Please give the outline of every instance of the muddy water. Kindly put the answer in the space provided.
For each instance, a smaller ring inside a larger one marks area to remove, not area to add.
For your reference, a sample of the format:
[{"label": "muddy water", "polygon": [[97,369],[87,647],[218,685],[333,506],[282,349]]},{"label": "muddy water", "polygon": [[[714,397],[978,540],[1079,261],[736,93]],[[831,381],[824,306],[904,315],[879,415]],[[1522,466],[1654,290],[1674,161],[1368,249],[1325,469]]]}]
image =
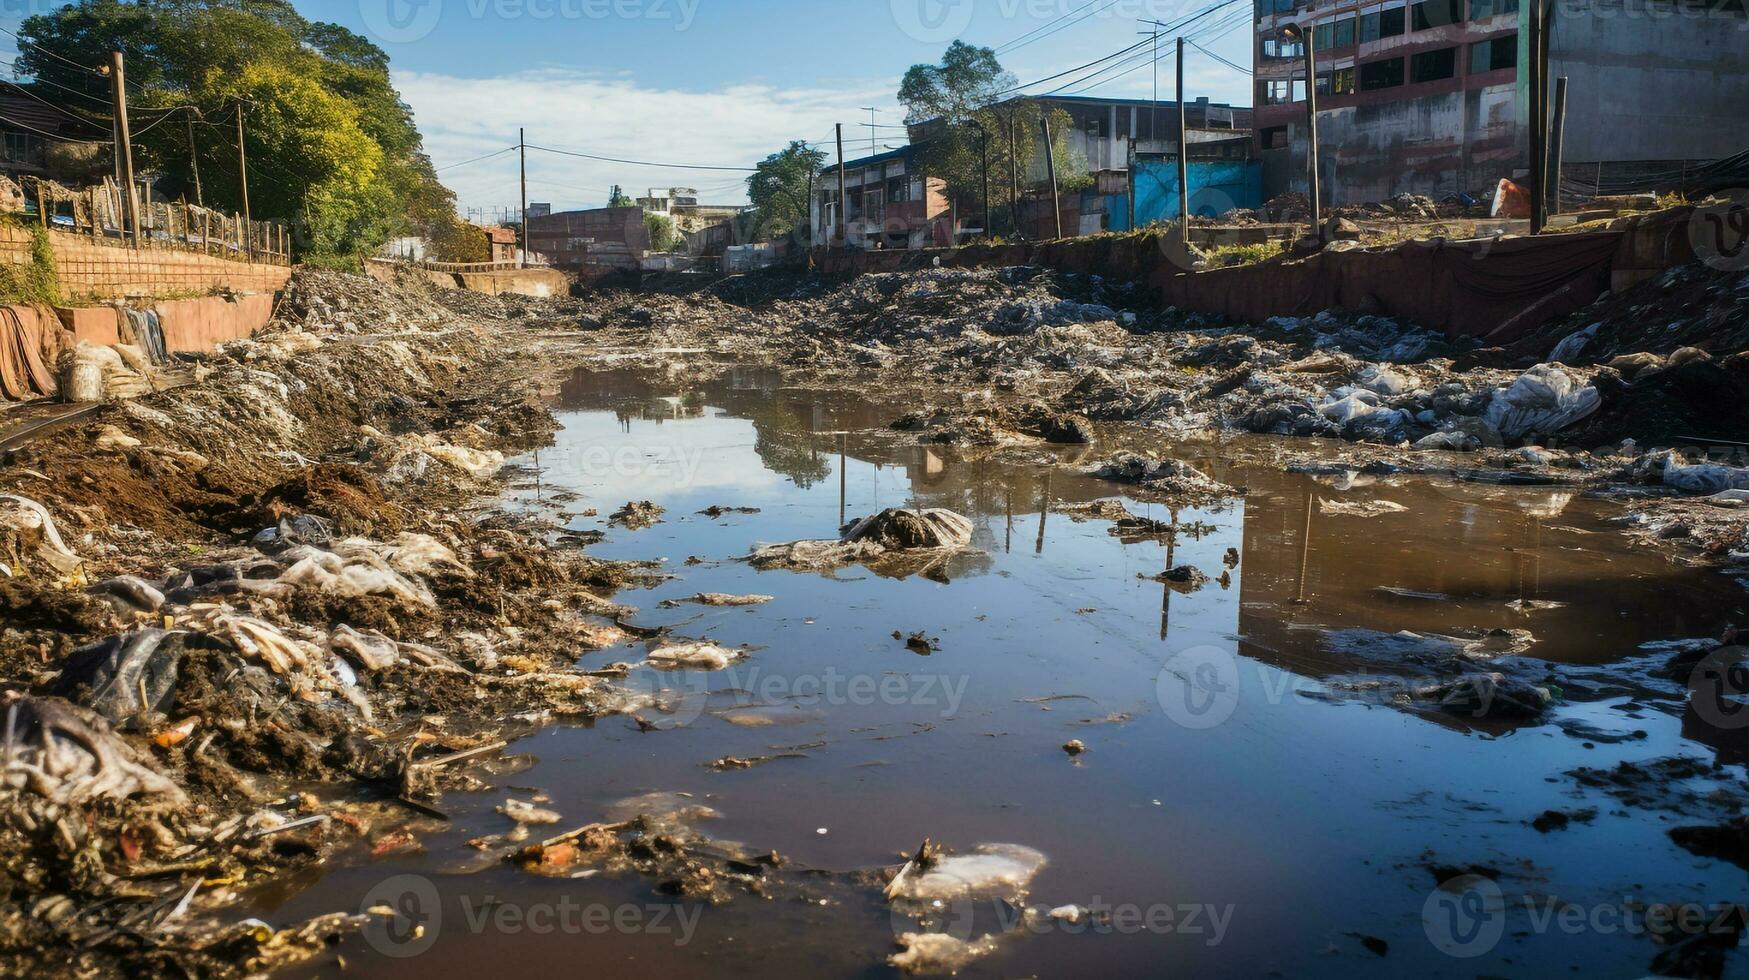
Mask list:
[{"label": "muddy water", "polygon": [[[594,555],[664,560],[672,582],[621,598],[642,608],[639,622],[753,651],[740,666],[710,676],[635,674],[630,683],[673,688],[669,714],[550,729],[514,746],[528,766],[481,794],[449,797],[452,825],[425,836],[426,853],[376,861],[264,899],[257,913],[276,920],[357,907],[385,878],[420,875],[441,910],[429,942],[385,951],[355,937],[338,954],[373,976],[435,978],[637,970],[657,975],[885,975],[895,927],[876,890],[822,876],[811,901],[749,898],[680,914],[644,880],[543,880],[505,869],[457,869],[467,837],[507,829],[494,804],[544,790],[569,827],[601,818],[615,801],[650,792],[684,792],[720,811],[712,836],[785,855],[793,868],[842,872],[888,864],[927,837],[961,851],[984,841],[1024,844],[1048,856],[1029,901],[1113,908],[1115,928],[1103,934],[1064,925],[1010,937],[965,972],[977,976],[1200,972],[1240,975],[1548,975],[1569,970],[1639,976],[1658,949],[1611,914],[1625,903],[1742,900],[1742,871],[1689,856],[1664,836],[1670,823],[1576,790],[1564,771],[1682,753],[1710,760],[1733,749],[1685,740],[1678,718],[1619,699],[1560,705],[1548,723],[1517,728],[1322,696],[1325,679],[1390,671],[1355,653],[1357,631],[1471,633],[1501,628],[1531,631],[1530,656],[1560,664],[1609,664],[1649,641],[1716,633],[1744,603],[1742,589],[1628,550],[1602,504],[1545,492],[1291,476],[1268,464],[1268,443],[1179,447],[1221,479],[1250,488],[1244,501],[1193,511],[1128,500],[1135,514],[1196,526],[1173,539],[1119,540],[1102,521],[1075,522],[1044,503],[1124,499],[1120,489],[1020,455],[984,459],[910,445],[881,430],[895,410],[834,394],[788,389],[770,372],[743,371],[698,388],[652,385],[624,373],[581,374],[562,390],[559,446],[540,455],[541,481],[516,492],[531,507],[573,492],[574,529],[606,531]],[[757,571],[732,560],[758,543],[833,536],[842,519],[893,506],[947,506],[974,519],[982,559],[953,566],[944,580],[880,578],[856,567],[831,576]],[[1430,862],[1499,868],[1506,913],[1455,921],[1436,901]],[[1172,564],[1227,572],[1229,548],[1240,558],[1226,581],[1181,595],[1151,579]],[[623,502],[646,498],[667,507],[666,522],[635,533],[604,523]],[[725,609],[657,603],[702,592],[774,595],[768,605]],[[1527,824],[1545,809],[1599,808],[1595,822],[1544,835]],[[1551,901],[1595,912],[1578,929],[1537,918]],[[1326,512],[1327,501],[1401,505],[1376,517]],[[707,764],[721,757],[781,757],[751,769],[717,773]],[[639,658],[639,648],[583,656],[585,668]],[[928,656],[893,638],[894,631],[933,639]],[[1111,433],[1108,442],[1150,446],[1146,433]],[[758,513],[698,514],[709,506],[756,508]],[[1456,929],[1460,958],[1436,947]],[[1075,760],[1061,746],[1073,738],[1089,748]]]}]

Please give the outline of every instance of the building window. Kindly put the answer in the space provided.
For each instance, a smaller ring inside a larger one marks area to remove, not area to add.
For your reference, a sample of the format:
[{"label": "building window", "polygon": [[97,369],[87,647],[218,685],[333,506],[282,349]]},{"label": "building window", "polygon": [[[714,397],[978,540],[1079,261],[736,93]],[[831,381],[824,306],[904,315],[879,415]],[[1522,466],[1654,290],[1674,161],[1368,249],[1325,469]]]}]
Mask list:
[{"label": "building window", "polygon": [[1359,40],[1363,43],[1375,42],[1383,38],[1399,36],[1405,32],[1405,8],[1398,7],[1364,14],[1359,19]]},{"label": "building window", "polygon": [[1413,30],[1420,31],[1463,23],[1463,0],[1424,0],[1424,2],[1415,3],[1413,7]]},{"label": "building window", "polygon": [[1469,73],[1475,74],[1516,67],[1518,46],[1516,34],[1470,44],[1470,62]]},{"label": "building window", "polygon": [[1318,76],[1317,91],[1319,95],[1350,95],[1355,93],[1356,77],[1355,69],[1351,66],[1321,71]]},{"label": "building window", "polygon": [[1339,20],[1317,25],[1314,29],[1315,49],[1323,51],[1353,46],[1356,42],[1356,18],[1351,16]]},{"label": "building window", "polygon": [[1404,81],[1404,59],[1400,57],[1360,65],[1359,73],[1359,87],[1361,91],[1373,91],[1402,85]]},{"label": "building window", "polygon": [[1298,87],[1303,87],[1303,83],[1292,82],[1283,79],[1267,81],[1260,84],[1263,105],[1284,105],[1292,102],[1294,89]]},{"label": "building window", "polygon": [[1265,150],[1280,148],[1284,148],[1288,146],[1287,126],[1267,127],[1259,132],[1260,148]]},{"label": "building window", "polygon": [[1414,82],[1427,82],[1453,78],[1456,74],[1457,47],[1441,49],[1417,53],[1411,57],[1411,67]]},{"label": "building window", "polygon": [[1261,56],[1265,59],[1304,59],[1304,49],[1302,44],[1298,42],[1290,42],[1274,38],[1265,38],[1262,43]]},{"label": "building window", "polygon": [[8,162],[16,164],[25,164],[29,162],[29,139],[28,134],[16,132],[5,132],[4,137],[4,159]]},{"label": "building window", "polygon": [[1495,16],[1516,13],[1519,9],[1519,0],[1471,0],[1470,13],[1470,20],[1475,21],[1483,20]]}]

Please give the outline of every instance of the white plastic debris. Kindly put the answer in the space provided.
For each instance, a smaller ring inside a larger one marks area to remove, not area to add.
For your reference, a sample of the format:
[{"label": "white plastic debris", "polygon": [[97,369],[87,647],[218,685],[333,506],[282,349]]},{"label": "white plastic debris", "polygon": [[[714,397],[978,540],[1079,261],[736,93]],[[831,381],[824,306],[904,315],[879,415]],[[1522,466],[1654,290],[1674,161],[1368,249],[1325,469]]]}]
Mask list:
[{"label": "white plastic debris", "polygon": [[1679,462],[1674,453],[1667,458],[1663,474],[1663,483],[1688,493],[1714,495],[1730,491],[1749,491],[1749,469],[1708,463],[1685,465]]},{"label": "white plastic debris", "polygon": [[1543,364],[1530,369],[1509,387],[1496,390],[1486,412],[1485,419],[1507,439],[1516,439],[1532,433],[1549,434],[1560,432],[1595,413],[1602,404],[1602,397],[1595,387],[1578,385],[1568,373],[1553,365]]},{"label": "white plastic debris", "polygon": [[80,568],[83,560],[65,544],[59,533],[52,515],[40,502],[19,495],[0,494],[0,532],[7,532],[18,537],[22,545],[28,546],[34,542],[36,556],[63,575],[71,574]]},{"label": "white plastic debris", "polygon": [[725,669],[743,656],[740,651],[732,650],[710,642],[688,642],[669,644],[652,651],[648,658],[651,664],[664,669],[696,669],[712,671]]}]

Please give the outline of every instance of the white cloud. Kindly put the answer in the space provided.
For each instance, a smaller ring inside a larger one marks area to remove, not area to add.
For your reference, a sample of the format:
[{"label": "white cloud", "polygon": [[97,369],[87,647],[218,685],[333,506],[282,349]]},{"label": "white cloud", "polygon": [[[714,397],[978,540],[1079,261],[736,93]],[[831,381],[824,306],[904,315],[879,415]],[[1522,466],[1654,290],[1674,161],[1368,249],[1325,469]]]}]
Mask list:
[{"label": "white cloud", "polygon": [[[890,80],[833,90],[738,84],[716,89],[647,88],[628,77],[545,67],[496,78],[474,79],[427,72],[395,72],[394,82],[413,111],[430,156],[440,169],[514,145],[519,127],[526,127],[529,144],[637,160],[748,167],[794,140],[827,141],[836,122],[844,122],[847,156],[867,151],[867,130],[857,124],[868,117],[857,106],[885,106],[884,122],[900,119]],[[661,169],[572,158],[529,151],[530,201],[552,202],[556,208],[600,206],[615,183],[636,198],[649,187],[692,186],[710,203],[745,203],[745,173]],[[519,198],[517,158],[514,153],[439,173],[445,184],[456,191],[462,207],[515,206]]]}]

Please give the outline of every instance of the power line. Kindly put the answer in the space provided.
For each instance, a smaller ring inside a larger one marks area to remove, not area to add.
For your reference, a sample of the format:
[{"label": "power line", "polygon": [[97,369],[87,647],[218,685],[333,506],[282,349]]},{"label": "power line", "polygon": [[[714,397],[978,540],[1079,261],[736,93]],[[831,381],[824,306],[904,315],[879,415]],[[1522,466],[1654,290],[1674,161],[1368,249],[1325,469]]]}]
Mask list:
[{"label": "power line", "polygon": [[43,137],[61,142],[77,144],[87,144],[109,142],[103,139],[77,139],[65,137],[43,131],[4,116],[0,116],[0,121],[7,124]]},{"label": "power line", "polygon": [[1194,41],[1186,40],[1189,45],[1215,61],[1245,75],[1253,75],[1252,70],[1243,67],[1225,58],[1210,51]]},{"label": "power line", "polygon": [[[997,49],[996,53],[1000,55],[1010,53],[1042,40],[1078,23],[1082,22],[1115,5],[1118,0],[1109,0],[1101,5],[1098,0],[1092,1],[1061,15]],[[1099,3],[1099,9],[1089,11],[1086,15],[1053,28],[1053,26],[1095,6]]]},{"label": "power line", "polygon": [[625,165],[653,167],[664,169],[739,172],[755,172],[755,168],[654,162],[616,158],[528,144],[529,149],[561,155]]},{"label": "power line", "polygon": [[511,146],[469,160],[434,168],[433,173],[439,173],[473,164],[497,157],[516,151],[519,147]]},{"label": "power line", "polygon": [[75,112],[32,93],[27,87],[17,82],[5,79],[0,79],[0,83],[15,89],[23,95],[52,109],[71,119],[88,125],[92,125],[92,120]]},{"label": "power line", "polygon": [[20,45],[32,48],[54,59],[62,62],[79,70],[102,76],[103,72],[94,67],[82,65],[32,42],[25,39],[9,29],[0,26],[0,31],[14,38]]},{"label": "power line", "polygon": [[[111,107],[111,99],[102,98],[46,78],[38,76],[31,76],[31,85],[45,85],[62,90],[102,106],[107,109]],[[23,74],[18,68],[14,60],[0,59],[0,63],[4,63],[13,73],[15,78]]]}]

